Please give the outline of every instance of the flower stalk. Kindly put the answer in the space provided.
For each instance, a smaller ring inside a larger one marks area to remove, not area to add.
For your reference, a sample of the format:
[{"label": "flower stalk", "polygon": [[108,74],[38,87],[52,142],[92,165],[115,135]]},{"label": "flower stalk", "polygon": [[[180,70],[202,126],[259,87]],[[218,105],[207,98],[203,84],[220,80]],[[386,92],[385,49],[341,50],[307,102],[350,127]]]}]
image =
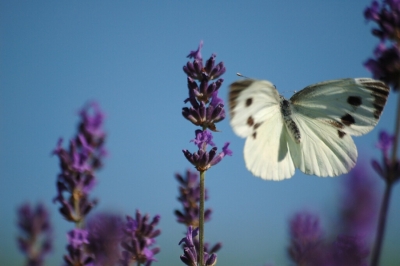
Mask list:
[{"label": "flower stalk", "polygon": [[[365,66],[371,71],[374,77],[387,83],[391,88],[393,92],[398,92],[400,85],[400,8],[398,0],[384,0],[380,3],[375,0],[371,5],[365,9],[364,15],[367,20],[374,21],[379,27],[372,29],[372,34],[380,39],[380,43],[376,48],[374,54],[375,58],[370,59],[365,62]],[[400,179],[400,163],[397,158],[397,151],[399,142],[400,126],[400,95],[398,95],[397,110],[394,130],[395,134],[393,137],[384,139],[381,135],[380,143],[383,153],[383,161],[381,165],[376,161],[372,162],[374,168],[385,181],[385,189],[381,205],[375,242],[371,258],[371,266],[378,266],[383,242],[392,188],[394,183]],[[387,155],[390,148],[391,150],[391,156]]]},{"label": "flower stalk", "polygon": [[[218,91],[224,81],[220,77],[226,71],[223,62],[215,64],[215,59],[216,55],[212,54],[210,58],[203,65],[203,59],[201,55],[201,49],[204,42],[200,42],[198,49],[189,53],[188,58],[193,58],[193,62],[189,62],[182,68],[187,76],[187,86],[189,90],[189,97],[183,102],[188,103],[192,106],[182,108],[182,116],[196,126],[200,126],[202,128],[195,131],[195,138],[191,141],[198,147],[198,151],[193,153],[187,150],[182,150],[185,157],[197,170],[200,174],[200,185],[199,212],[198,217],[199,225],[199,246],[196,255],[196,260],[193,260],[194,252],[189,252],[189,250],[184,250],[185,254],[182,260],[186,265],[210,266],[216,264],[216,255],[212,253],[209,257],[205,252],[204,235],[205,209],[204,211],[205,199],[205,171],[217,164],[227,155],[232,155],[232,151],[228,150],[229,143],[225,143],[221,152],[217,154],[217,148],[212,141],[213,136],[211,132],[218,132],[215,124],[225,119],[225,113],[223,100],[218,97]],[[208,151],[209,145],[213,147]],[[187,241],[188,243],[193,240]],[[211,82],[213,80],[217,81]]]},{"label": "flower stalk", "polygon": [[200,204],[199,223],[199,239],[200,259],[200,266],[204,265],[204,213],[205,193],[205,171],[201,171],[200,174]]}]

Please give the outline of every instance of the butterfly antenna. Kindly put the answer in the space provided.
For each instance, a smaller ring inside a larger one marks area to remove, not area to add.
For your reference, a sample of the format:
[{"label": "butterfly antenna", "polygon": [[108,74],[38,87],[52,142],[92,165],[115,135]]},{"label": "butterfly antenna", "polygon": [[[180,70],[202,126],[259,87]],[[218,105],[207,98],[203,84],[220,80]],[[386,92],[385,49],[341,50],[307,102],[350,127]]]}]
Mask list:
[{"label": "butterfly antenna", "polygon": [[239,73],[236,73],[237,76],[249,79],[249,77],[245,76],[238,72]]}]

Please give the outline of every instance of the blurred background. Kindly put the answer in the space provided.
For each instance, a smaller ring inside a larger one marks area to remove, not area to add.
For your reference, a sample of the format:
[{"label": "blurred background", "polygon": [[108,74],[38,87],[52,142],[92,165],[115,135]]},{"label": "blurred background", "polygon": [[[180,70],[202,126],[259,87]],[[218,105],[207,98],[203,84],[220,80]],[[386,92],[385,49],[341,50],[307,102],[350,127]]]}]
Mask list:
[{"label": "blurred background", "polygon": [[[207,60],[212,53],[217,53],[217,62],[223,61],[227,69],[219,95],[226,101],[228,84],[238,79],[236,71],[250,77],[271,80],[286,98],[308,85],[325,80],[352,77],[371,77],[363,64],[372,54],[378,40],[369,33],[373,24],[367,24],[362,13],[370,1],[251,1],[0,1],[0,210],[0,265],[22,265],[23,261],[16,244],[16,208],[24,202],[43,202],[49,207],[56,240],[53,254],[47,259],[47,265],[60,265],[65,252],[66,232],[74,226],[62,219],[58,212],[58,205],[51,203],[56,194],[55,180],[59,172],[58,159],[51,154],[60,136],[67,140],[74,136],[79,119],[77,112],[87,101],[96,100],[106,114],[107,149],[110,154],[98,176],[99,182],[92,195],[100,200],[95,211],[114,211],[123,215],[133,215],[136,209],[151,215],[160,214],[162,235],[157,239],[161,252],[156,256],[159,261],[153,265],[179,265],[182,252],[178,244],[185,230],[184,226],[177,223],[173,211],[179,207],[177,184],[174,175],[192,167],[183,156],[181,149],[197,150],[191,141],[196,128],[182,117],[181,109],[187,96],[186,76],[181,67],[189,60],[185,57],[204,40],[202,55]],[[265,181],[255,177],[246,170],[243,159],[244,140],[233,134],[228,118],[216,125],[221,132],[214,134],[214,141],[220,149],[229,140],[234,154],[206,173],[206,184],[210,197],[205,206],[213,209],[212,220],[205,225],[206,242],[222,241],[224,246],[218,254],[218,265],[287,265],[288,220],[296,211],[307,210],[319,214],[326,232],[335,227],[345,176],[326,178],[305,175],[298,171],[293,178],[279,182]],[[397,265],[400,260],[400,187],[395,185],[392,196],[382,256],[382,265]],[[359,151],[359,163],[368,167],[371,158],[380,159],[380,153],[375,147],[379,132],[384,129],[393,132],[396,94],[392,94],[377,127],[370,134],[354,139]],[[375,175],[377,191],[383,193],[383,181]]]}]

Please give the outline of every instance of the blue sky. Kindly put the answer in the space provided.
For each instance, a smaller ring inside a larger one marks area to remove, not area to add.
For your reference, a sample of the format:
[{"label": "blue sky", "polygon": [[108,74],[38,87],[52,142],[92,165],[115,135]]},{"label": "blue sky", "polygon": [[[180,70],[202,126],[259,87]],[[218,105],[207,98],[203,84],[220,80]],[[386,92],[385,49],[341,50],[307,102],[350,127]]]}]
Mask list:
[{"label": "blue sky", "polygon": [[[99,184],[92,195],[101,201],[95,211],[110,210],[132,215],[137,208],[152,215],[160,214],[162,234],[158,240],[161,251],[158,265],[177,265],[181,251],[178,244],[184,230],[183,226],[175,222],[173,210],[178,208],[175,174],[191,167],[182,154],[181,149],[196,150],[192,142],[195,128],[180,115],[187,94],[186,77],[182,69],[189,51],[196,49],[200,40],[204,41],[203,55],[206,59],[215,52],[218,62],[223,60],[227,69],[219,95],[226,101],[228,84],[238,79],[235,73],[272,81],[281,93],[289,98],[294,91],[316,82],[339,78],[372,76],[361,64],[371,55],[377,41],[370,33],[371,25],[366,23],[362,13],[370,1],[281,1],[70,1],[0,1],[0,208],[0,265],[23,264],[16,245],[15,208],[25,201],[43,201],[50,207],[57,243],[48,265],[60,265],[66,242],[65,232],[73,227],[61,218],[52,199],[55,195],[55,179],[58,172],[58,159],[50,154],[60,136],[69,140],[74,134],[78,120],[77,111],[89,100],[97,100],[106,114],[107,148],[110,154],[98,176]],[[229,140],[234,154],[206,173],[206,184],[211,199],[205,204],[214,210],[212,219],[206,226],[206,240],[213,243],[220,241],[225,245],[219,253],[218,265],[262,265],[270,261],[281,266],[289,263],[286,257],[288,219],[295,211],[307,209],[321,214],[323,224],[328,230],[333,224],[344,176],[333,178],[321,178],[303,175],[298,170],[292,179],[280,182],[267,182],[252,176],[245,168],[242,154],[244,141],[236,136],[231,129],[227,119],[217,125],[222,132],[214,135],[214,142],[220,147]],[[399,261],[400,231],[400,193],[398,185],[393,191],[382,258],[390,265],[389,259]],[[392,94],[376,129],[367,135],[354,139],[359,151],[359,160],[367,165],[371,158],[381,156],[374,147],[379,131],[385,129],[392,131],[395,111],[395,98]],[[377,179],[378,189],[383,190],[383,182]]]}]

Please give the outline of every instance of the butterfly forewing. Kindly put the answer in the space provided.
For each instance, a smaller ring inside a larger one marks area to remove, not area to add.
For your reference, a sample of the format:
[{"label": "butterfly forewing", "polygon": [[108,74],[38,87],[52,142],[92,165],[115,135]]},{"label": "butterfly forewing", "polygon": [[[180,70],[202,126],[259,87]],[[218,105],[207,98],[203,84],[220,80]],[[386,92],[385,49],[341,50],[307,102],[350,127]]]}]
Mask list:
[{"label": "butterfly forewing", "polygon": [[276,89],[270,82],[264,81],[258,81],[248,79],[231,83],[229,97],[230,115],[231,119],[230,123],[235,133],[241,137],[247,137],[253,134],[261,124],[268,120],[271,117],[280,113],[279,108],[279,95]]},{"label": "butterfly forewing", "polygon": [[357,79],[347,79],[328,81],[309,86],[292,96],[290,100],[293,106],[294,111],[309,117],[331,125],[337,128],[338,134],[343,135],[344,133],[357,136],[365,134],[372,130],[379,120],[380,115],[386,102],[389,93],[389,89],[383,82],[367,78],[361,78]]}]

